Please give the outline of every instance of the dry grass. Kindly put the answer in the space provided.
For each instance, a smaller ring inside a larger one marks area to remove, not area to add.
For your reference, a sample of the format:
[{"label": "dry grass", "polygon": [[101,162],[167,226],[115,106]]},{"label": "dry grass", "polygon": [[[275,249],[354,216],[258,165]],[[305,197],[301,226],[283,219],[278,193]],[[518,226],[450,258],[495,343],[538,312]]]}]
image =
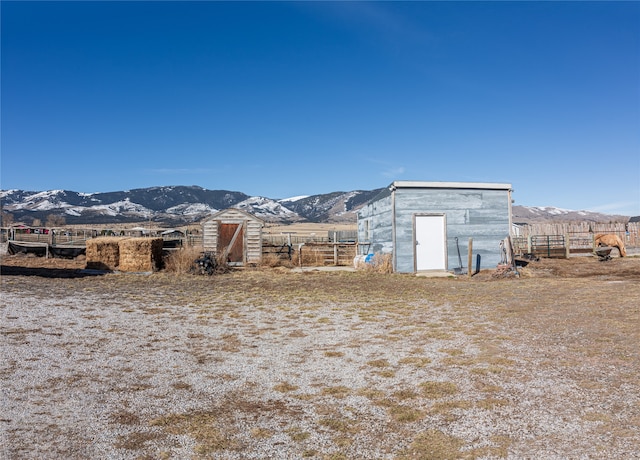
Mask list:
[{"label": "dry grass", "polygon": [[274,386],[274,390],[284,393],[289,392],[295,391],[299,389],[299,387],[295,385],[293,385],[287,382],[282,382]]},{"label": "dry grass", "polygon": [[261,262],[261,267],[272,268],[279,267],[292,268],[295,266],[293,261],[286,257],[281,257],[275,254],[263,254]]},{"label": "dry grass", "polygon": [[391,254],[375,254],[369,262],[359,261],[356,264],[356,268],[359,270],[363,270],[372,273],[389,274],[393,273],[393,262]]},{"label": "dry grass", "polygon": [[177,274],[188,274],[193,269],[194,261],[200,257],[201,252],[198,248],[190,247],[181,249],[171,251],[168,257],[165,258],[165,270],[170,273]]},{"label": "dry grass", "polygon": [[443,398],[454,395],[459,391],[455,383],[451,382],[445,382],[431,381],[429,382],[424,382],[419,385],[421,389],[422,394],[427,398],[432,399],[438,399]]},{"label": "dry grass", "polygon": [[[164,271],[175,275],[196,274],[200,274],[196,265],[195,261],[203,257],[203,253],[200,249],[193,247],[185,247],[171,252],[168,256],[164,258]],[[230,269],[226,260],[219,254],[214,260],[215,265],[214,274],[222,274],[227,273]]]},{"label": "dry grass", "polygon": [[448,435],[439,430],[434,429],[430,429],[425,432],[420,434],[414,439],[405,455],[400,458],[438,459],[439,460],[455,460],[461,458],[460,448],[465,444],[463,440],[454,436]]},{"label": "dry grass", "polygon": [[198,443],[195,449],[196,454],[207,455],[223,450],[237,449],[238,445],[229,434],[225,433],[215,412],[211,412],[198,412],[187,414],[174,414],[151,420],[149,424],[152,426],[161,427],[165,433],[180,435],[187,435],[191,437]]},{"label": "dry grass", "polygon": [[324,264],[326,248],[322,247],[316,247],[309,245],[303,247],[302,251],[298,255],[298,263],[304,266],[323,266]]},{"label": "dry grass", "polygon": [[[6,430],[10,458],[380,458],[387,459],[420,458],[633,458],[640,443],[640,309],[640,258],[617,259],[604,263],[585,258],[577,261],[553,260],[530,264],[518,278],[496,278],[489,273],[455,279],[430,279],[373,272],[295,273],[284,270],[244,270],[213,277],[189,276],[167,271],[146,276],[128,274],[56,279],[7,273],[3,262],[3,298],[0,331],[7,358],[2,371],[9,403],[1,422]],[[82,293],[75,303],[72,292]]]}]

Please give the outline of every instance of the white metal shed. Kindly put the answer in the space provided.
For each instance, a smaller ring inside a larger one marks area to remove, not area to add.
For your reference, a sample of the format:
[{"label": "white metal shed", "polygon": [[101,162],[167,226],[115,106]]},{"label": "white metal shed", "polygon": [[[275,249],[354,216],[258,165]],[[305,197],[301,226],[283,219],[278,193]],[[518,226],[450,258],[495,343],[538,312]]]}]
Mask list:
[{"label": "white metal shed", "polygon": [[431,270],[447,270],[460,265],[460,253],[467,255],[469,238],[473,240],[473,253],[481,256],[482,268],[494,266],[501,261],[500,242],[510,234],[512,221],[511,212],[512,184],[499,183],[432,182],[423,181],[395,181],[382,191],[358,212],[358,240],[369,245],[360,247],[370,253],[392,254],[394,271],[401,273],[412,273]]}]

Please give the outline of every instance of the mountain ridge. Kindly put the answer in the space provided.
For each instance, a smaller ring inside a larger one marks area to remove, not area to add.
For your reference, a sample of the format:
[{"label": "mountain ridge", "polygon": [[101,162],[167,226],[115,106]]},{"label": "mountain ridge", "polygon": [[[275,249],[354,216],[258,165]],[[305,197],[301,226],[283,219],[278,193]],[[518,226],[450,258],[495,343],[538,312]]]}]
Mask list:
[{"label": "mountain ridge", "polygon": [[[63,217],[66,224],[107,224],[152,221],[172,226],[193,224],[221,210],[234,207],[244,210],[268,222],[283,224],[301,222],[324,223],[356,223],[356,212],[384,189],[337,191],[324,194],[277,199],[260,196],[250,196],[242,192],[225,190],[210,190],[197,186],[157,186],[120,191],[88,193],[65,190],[33,191],[17,190],[0,190],[0,204],[4,221],[10,216],[11,220],[31,225],[36,219],[43,223],[54,217],[60,222]],[[513,205],[513,222],[526,223],[549,221],[627,222],[628,216],[612,215],[587,211],[574,211],[551,207],[533,207]]]}]

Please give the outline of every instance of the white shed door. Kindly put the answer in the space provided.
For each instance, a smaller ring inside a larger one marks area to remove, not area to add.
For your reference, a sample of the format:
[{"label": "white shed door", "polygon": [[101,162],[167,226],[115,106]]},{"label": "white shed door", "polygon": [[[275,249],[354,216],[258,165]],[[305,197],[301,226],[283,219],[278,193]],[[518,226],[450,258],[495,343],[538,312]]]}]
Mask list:
[{"label": "white shed door", "polygon": [[416,270],[446,270],[446,248],[445,219],[445,215],[415,215],[415,242]]}]

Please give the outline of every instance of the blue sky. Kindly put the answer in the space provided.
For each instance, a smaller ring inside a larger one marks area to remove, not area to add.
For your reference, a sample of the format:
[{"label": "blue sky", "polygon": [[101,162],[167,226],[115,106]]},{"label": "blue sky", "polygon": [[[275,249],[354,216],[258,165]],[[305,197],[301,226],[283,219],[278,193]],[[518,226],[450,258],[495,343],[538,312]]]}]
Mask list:
[{"label": "blue sky", "polygon": [[104,192],[163,185],[195,185],[275,198],[383,187],[396,180],[496,182],[513,184],[515,204],[591,210],[614,214],[640,215],[640,2],[54,2],[1,2],[1,188],[32,190],[66,189],[82,192]]}]

